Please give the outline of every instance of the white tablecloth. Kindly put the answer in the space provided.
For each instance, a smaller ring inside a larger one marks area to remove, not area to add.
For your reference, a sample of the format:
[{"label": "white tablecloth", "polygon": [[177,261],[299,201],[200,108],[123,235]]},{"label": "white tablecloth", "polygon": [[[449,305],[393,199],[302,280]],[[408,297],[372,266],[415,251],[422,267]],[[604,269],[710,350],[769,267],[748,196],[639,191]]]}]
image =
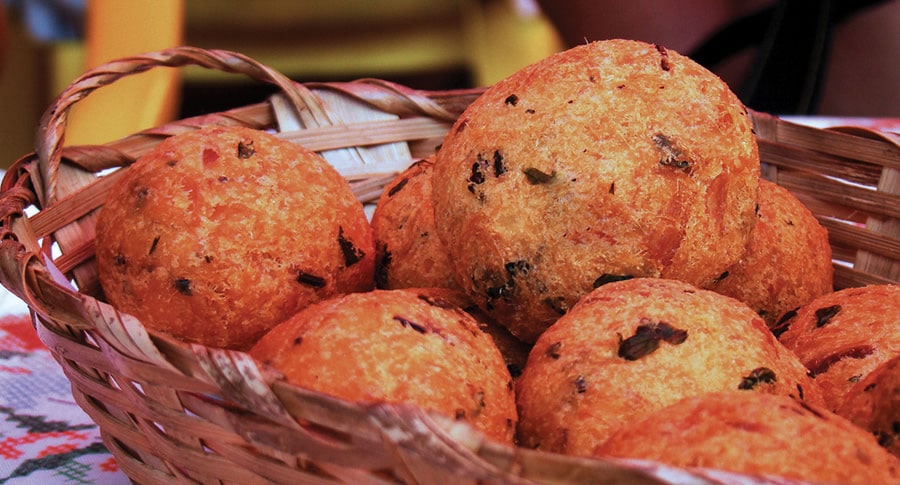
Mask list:
[{"label": "white tablecloth", "polygon": [[47,348],[38,339],[24,303],[2,287],[0,291],[0,484],[124,484],[129,482],[101,441],[99,429],[73,400],[69,382]]}]

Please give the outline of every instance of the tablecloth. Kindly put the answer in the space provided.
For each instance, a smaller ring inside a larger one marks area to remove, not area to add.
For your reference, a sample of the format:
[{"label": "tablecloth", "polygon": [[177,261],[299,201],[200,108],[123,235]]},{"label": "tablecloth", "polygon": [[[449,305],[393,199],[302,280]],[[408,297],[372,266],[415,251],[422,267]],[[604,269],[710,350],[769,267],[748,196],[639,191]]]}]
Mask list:
[{"label": "tablecloth", "polygon": [[101,441],[99,429],[72,399],[70,384],[61,368],[37,336],[24,303],[4,289],[0,287],[0,484],[123,484],[129,482]]}]

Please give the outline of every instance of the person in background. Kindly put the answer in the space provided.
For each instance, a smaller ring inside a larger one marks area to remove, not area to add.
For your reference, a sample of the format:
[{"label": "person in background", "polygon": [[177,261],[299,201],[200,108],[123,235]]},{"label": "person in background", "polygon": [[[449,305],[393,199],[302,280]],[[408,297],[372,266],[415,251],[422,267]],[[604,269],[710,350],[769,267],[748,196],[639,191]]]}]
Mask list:
[{"label": "person in background", "polygon": [[629,38],[659,44],[691,57],[723,78],[750,108],[778,114],[810,114],[842,116],[900,117],[900,97],[896,93],[900,78],[900,0],[683,0],[675,3],[651,0],[607,1],[595,0],[539,1],[540,7],[568,46],[609,38]]},{"label": "person in background", "polygon": [[20,14],[23,22],[27,27],[31,35],[40,42],[50,42],[64,40],[73,40],[83,37],[83,23],[87,0],[0,0],[0,8],[8,8]]}]

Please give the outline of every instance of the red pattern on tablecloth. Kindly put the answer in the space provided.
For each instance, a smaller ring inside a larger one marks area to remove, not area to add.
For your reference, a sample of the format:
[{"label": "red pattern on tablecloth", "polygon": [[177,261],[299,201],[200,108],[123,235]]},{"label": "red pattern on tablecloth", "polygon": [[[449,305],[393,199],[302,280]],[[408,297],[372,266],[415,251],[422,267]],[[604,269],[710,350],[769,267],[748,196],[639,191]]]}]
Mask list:
[{"label": "red pattern on tablecloth", "polygon": [[94,483],[128,483],[127,479],[102,443],[99,429],[72,399],[70,384],[48,350],[39,339],[27,315],[0,317],[0,484],[49,483],[87,484]]},{"label": "red pattern on tablecloth", "polygon": [[0,335],[0,349],[17,349],[23,351],[46,350],[46,348],[37,335],[27,315],[9,315],[4,317],[0,318],[0,327],[3,331]]}]

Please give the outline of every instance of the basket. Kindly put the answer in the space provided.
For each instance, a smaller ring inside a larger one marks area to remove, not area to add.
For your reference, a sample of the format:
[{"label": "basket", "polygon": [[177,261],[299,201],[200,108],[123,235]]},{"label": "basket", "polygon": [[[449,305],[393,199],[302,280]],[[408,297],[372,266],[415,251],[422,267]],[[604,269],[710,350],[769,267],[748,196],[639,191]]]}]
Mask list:
[{"label": "basket", "polygon": [[[275,372],[257,364],[244,353],[188,344],[146,329],[135,316],[120,313],[101,300],[93,256],[93,225],[107,189],[131,162],[166,137],[210,124],[240,125],[268,130],[319,152],[345,175],[362,202],[374,201],[394,174],[416,159],[433,153],[453,121],[482,90],[426,92],[372,79],[343,83],[300,84],[236,52],[179,47],[112,62],[83,74],[62,93],[43,117],[36,138],[37,152],[20,158],[4,177],[0,199],[0,280],[30,306],[36,331],[70,379],[75,400],[99,426],[105,443],[122,469],[134,482],[151,483],[473,483],[797,483],[776,477],[751,477],[707,469],[678,469],[647,461],[585,459],[492,443],[468,425],[408,405],[351,403],[289,385]],[[836,260],[837,287],[898,281],[900,198],[900,149],[896,138],[873,132],[831,132],[794,125],[774,117],[753,113],[766,176],[795,192],[830,231]],[[101,146],[62,147],[68,109],[89,93],[120,78],[152,68],[190,65],[242,75],[278,86],[280,92],[262,103],[165,124]]]}]

